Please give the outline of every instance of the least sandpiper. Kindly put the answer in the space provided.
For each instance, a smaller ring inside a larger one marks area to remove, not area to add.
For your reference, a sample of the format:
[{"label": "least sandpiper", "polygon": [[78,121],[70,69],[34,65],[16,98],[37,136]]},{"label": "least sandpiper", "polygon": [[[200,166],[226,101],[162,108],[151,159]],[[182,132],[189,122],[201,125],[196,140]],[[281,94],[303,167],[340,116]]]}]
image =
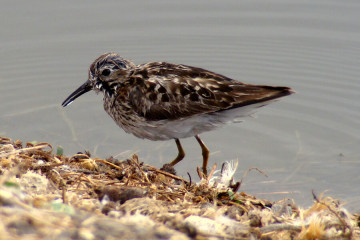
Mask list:
[{"label": "least sandpiper", "polygon": [[90,66],[88,73],[88,80],[76,90],[61,104],[64,108],[77,98],[88,91],[93,90],[97,93],[103,92],[103,99],[104,109],[125,132],[130,133],[140,138],[154,140],[165,140],[174,139],[178,149],[178,156],[169,164],[173,166],[183,159],[185,154],[179,139],[194,136],[201,146],[203,158],[203,171],[206,175],[209,150],[199,137],[200,133],[213,130],[225,124],[249,115],[258,108],[266,105],[276,99],[293,93],[289,87],[283,87],[246,84],[216,73],[200,68],[179,64],[173,64],[165,62],[153,62],[137,65],[115,53],[106,53],[97,58]]}]

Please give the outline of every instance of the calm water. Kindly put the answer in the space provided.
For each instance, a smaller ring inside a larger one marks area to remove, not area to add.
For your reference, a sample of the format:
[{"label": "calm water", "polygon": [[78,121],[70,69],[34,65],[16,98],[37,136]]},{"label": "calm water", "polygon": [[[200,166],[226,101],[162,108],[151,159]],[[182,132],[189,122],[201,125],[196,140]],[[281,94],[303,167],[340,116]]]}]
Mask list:
[{"label": "calm water", "polygon": [[[158,166],[173,159],[177,153],[174,141],[156,142],[142,140],[126,134],[118,128],[102,109],[102,96],[91,93],[83,96],[65,109],[60,107],[61,102],[87,78],[87,67],[98,55],[110,51],[117,52],[139,64],[150,61],[166,61],[202,67],[248,83],[291,86],[298,94],[287,97],[260,110],[255,118],[249,118],[243,123],[230,125],[220,130],[203,134],[202,138],[212,152],[210,164],[239,159],[238,180],[249,167],[257,167],[269,174],[267,178],[254,171],[247,175],[240,190],[254,195],[274,200],[293,197],[298,204],[305,207],[312,203],[311,191],[324,192],[347,203],[347,208],[353,211],[360,210],[360,105],[360,1],[354,1],[228,1],[137,1],[122,3],[118,1],[75,1],[70,4],[45,1],[1,1],[0,16],[0,122],[0,135],[26,141],[39,140],[63,146],[68,155],[87,149],[100,158],[115,155],[121,160],[136,152],[144,162]],[[182,141],[188,156],[176,168],[186,178],[189,171],[195,179],[195,167],[201,165],[201,151],[193,137]]]}]

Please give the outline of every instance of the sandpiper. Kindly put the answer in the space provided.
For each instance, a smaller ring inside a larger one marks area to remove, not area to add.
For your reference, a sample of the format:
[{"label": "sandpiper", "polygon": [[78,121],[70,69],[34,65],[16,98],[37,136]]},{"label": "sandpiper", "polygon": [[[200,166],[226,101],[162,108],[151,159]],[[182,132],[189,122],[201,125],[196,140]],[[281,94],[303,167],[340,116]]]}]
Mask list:
[{"label": "sandpiper", "polygon": [[294,93],[290,88],[284,87],[246,84],[204,69],[180,64],[173,64],[165,62],[153,62],[137,65],[115,53],[110,52],[99,56],[90,66],[88,73],[88,80],[76,90],[61,104],[64,108],[77,98],[88,91],[93,90],[97,93],[102,92],[104,96],[103,101],[104,109],[125,132],[130,133],[140,138],[154,140],[165,140],[174,139],[178,149],[178,156],[170,163],[172,167],[184,158],[185,154],[179,139],[194,136],[201,146],[203,158],[203,171],[206,176],[209,151],[198,135],[204,132],[213,130],[225,124],[249,115],[257,109],[279,98]]}]

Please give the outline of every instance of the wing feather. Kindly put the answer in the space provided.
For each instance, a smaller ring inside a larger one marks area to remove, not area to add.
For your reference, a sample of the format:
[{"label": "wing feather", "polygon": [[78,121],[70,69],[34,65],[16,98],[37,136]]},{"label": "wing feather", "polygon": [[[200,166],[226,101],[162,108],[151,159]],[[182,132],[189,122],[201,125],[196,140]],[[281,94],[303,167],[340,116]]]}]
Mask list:
[{"label": "wing feather", "polygon": [[157,121],[157,120],[187,118],[196,115],[216,112],[257,103],[269,101],[277,98],[291,94],[291,90],[286,87],[274,87],[258,85],[249,85],[207,70],[184,65],[161,62],[154,62],[137,66],[136,70],[128,81],[136,84],[129,84],[133,86],[129,92],[129,100],[136,112],[147,120]]}]

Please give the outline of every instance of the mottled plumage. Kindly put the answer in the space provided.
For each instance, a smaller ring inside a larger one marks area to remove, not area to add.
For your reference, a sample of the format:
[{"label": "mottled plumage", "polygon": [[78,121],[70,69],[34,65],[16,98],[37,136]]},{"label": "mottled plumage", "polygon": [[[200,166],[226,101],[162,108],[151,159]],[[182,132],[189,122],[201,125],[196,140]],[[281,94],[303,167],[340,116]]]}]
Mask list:
[{"label": "mottled plumage", "polygon": [[251,114],[257,108],[263,106],[276,99],[292,93],[291,89],[286,87],[277,87],[245,84],[222,75],[204,69],[178,64],[174,64],[163,62],[153,62],[145,64],[136,65],[114,53],[105,53],[98,58],[90,65],[88,80],[65,100],[62,105],[65,106],[87,91],[104,92],[104,109],[125,132],[133,134],[138,137],[153,140],[162,140],[175,139],[179,152],[178,157],[169,164],[174,165],[182,159],[185,154],[178,139],[195,136],[202,148],[204,157],[203,168],[205,174],[209,151],[198,136],[200,133],[212,130],[226,123]]}]

